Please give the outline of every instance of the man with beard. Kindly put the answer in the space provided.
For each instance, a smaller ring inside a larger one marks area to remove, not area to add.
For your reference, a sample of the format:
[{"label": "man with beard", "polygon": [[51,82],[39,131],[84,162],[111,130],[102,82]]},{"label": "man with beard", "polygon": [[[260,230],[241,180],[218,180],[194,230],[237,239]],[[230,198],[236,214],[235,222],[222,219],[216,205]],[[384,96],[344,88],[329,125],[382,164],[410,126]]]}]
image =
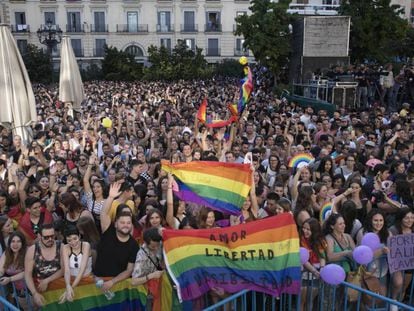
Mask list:
[{"label": "man with beard", "polygon": [[61,259],[62,243],[55,240],[55,232],[53,224],[44,224],[39,231],[39,240],[33,245],[29,247],[26,254],[24,268],[26,285],[32,294],[34,301],[37,306],[43,306],[45,301],[43,296],[41,293],[46,291],[49,283],[63,276],[63,272],[62,268],[63,264]]},{"label": "man with beard", "polygon": [[101,227],[103,234],[97,248],[97,257],[94,272],[97,277],[113,277],[102,285],[102,291],[106,292],[112,288],[117,283],[130,277],[134,266],[137,252],[139,248],[137,243],[131,235],[133,229],[132,218],[132,213],[123,211],[129,206],[124,204],[120,204],[117,209],[117,213],[113,224],[110,223],[110,219],[107,213],[115,197],[119,195],[120,184],[118,182],[117,187],[112,186],[110,191],[109,196],[101,213]]}]

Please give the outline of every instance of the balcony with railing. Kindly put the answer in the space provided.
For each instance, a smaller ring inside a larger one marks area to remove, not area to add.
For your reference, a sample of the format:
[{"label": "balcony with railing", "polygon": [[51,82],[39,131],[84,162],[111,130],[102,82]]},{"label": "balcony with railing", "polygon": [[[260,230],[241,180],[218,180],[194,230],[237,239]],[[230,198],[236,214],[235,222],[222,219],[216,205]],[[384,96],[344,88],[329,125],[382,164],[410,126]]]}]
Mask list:
[{"label": "balcony with railing", "polygon": [[205,32],[221,32],[222,30],[222,25],[218,23],[208,23],[210,24],[205,24]]},{"label": "balcony with railing", "polygon": [[90,24],[90,31],[93,33],[107,33],[108,31],[108,25],[106,24]]},{"label": "balcony with railing", "polygon": [[148,24],[117,24],[117,32],[120,33],[148,33]]},{"label": "balcony with railing", "polygon": [[180,31],[183,33],[197,33],[198,31],[198,25],[196,24],[181,24]]},{"label": "balcony with railing", "polygon": [[82,24],[70,24],[66,25],[66,32],[71,33],[83,33],[84,31],[84,25]]},{"label": "balcony with railing", "polygon": [[61,31],[60,26],[56,24],[46,24],[48,25],[43,24],[41,26],[40,24],[39,30],[44,31],[53,31],[57,32]]},{"label": "balcony with railing", "polygon": [[167,33],[174,32],[174,25],[172,24],[158,24],[157,23],[156,28],[157,33]]},{"label": "balcony with railing", "polygon": [[30,31],[30,25],[24,24],[14,24],[16,25],[11,25],[11,29],[13,33],[29,33]]},{"label": "balcony with railing", "polygon": [[105,55],[105,49],[103,48],[97,48],[93,50],[93,56],[96,57],[104,57]]},{"label": "balcony with railing", "polygon": [[222,55],[220,53],[220,49],[218,48],[207,48],[206,51],[206,56],[218,56]]},{"label": "balcony with railing", "polygon": [[236,48],[234,50],[234,56],[244,56],[248,57],[249,55],[249,50],[244,49],[240,49]]},{"label": "balcony with railing", "polygon": [[340,5],[328,4],[290,4],[288,9],[287,12],[291,14],[308,15],[318,15],[333,16],[338,15],[338,11],[340,7]]}]

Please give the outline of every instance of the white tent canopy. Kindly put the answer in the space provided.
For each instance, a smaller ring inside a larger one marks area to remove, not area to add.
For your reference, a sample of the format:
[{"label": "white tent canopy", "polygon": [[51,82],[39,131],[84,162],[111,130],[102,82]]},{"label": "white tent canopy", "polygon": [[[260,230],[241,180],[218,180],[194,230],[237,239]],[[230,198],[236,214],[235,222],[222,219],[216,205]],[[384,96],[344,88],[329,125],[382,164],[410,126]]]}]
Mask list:
[{"label": "white tent canopy", "polygon": [[20,135],[25,143],[29,140],[30,123],[37,120],[35,98],[26,68],[17,46],[16,42],[11,33],[8,25],[0,24],[0,92],[1,96],[0,123],[9,125],[13,130],[14,134]]},{"label": "white tent canopy", "polygon": [[62,38],[61,53],[60,71],[59,88],[59,101],[66,103],[71,103],[74,110],[79,110],[82,102],[85,97],[84,94],[84,90],[80,73],[79,69],[70,41],[70,37],[65,36]]}]

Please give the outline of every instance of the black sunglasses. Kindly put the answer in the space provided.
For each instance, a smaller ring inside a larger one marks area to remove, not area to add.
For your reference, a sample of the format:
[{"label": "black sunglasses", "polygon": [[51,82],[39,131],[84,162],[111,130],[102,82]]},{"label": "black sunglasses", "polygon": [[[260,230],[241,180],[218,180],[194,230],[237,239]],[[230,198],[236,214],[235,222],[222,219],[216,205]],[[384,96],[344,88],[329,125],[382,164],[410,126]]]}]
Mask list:
[{"label": "black sunglasses", "polygon": [[75,263],[74,266],[75,268],[79,268],[78,259],[77,255],[75,255],[74,259]]}]

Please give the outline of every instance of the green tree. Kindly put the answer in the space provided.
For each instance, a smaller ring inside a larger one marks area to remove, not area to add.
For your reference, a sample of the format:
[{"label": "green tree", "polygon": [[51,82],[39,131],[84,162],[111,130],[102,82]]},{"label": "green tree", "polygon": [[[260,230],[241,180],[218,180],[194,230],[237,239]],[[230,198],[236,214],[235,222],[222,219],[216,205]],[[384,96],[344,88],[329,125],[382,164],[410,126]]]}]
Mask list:
[{"label": "green tree", "polygon": [[269,0],[252,0],[250,8],[252,14],[239,16],[236,18],[237,28],[235,34],[242,35],[245,39],[244,46],[250,49],[253,53],[255,58],[262,64],[269,68],[273,73],[277,81],[282,70],[287,64],[289,60],[289,56],[291,49],[291,36],[289,26],[293,21],[296,16],[286,13],[289,6],[290,0],[280,0],[276,3]]},{"label": "green tree", "polygon": [[401,60],[407,61],[408,59],[412,59],[414,55],[414,29],[410,26],[409,26],[406,33],[405,37],[397,42],[396,40],[389,40],[388,46],[389,46],[393,54],[394,55],[398,56]]},{"label": "green tree", "polygon": [[171,80],[174,76],[172,60],[171,55],[167,48],[163,46],[158,47],[151,44],[148,49],[148,60],[151,64],[151,66],[144,69],[144,75],[145,79],[150,80]]},{"label": "green tree", "polygon": [[182,79],[187,80],[199,78],[206,78],[210,76],[212,72],[202,54],[202,49],[196,48],[195,51],[189,49],[183,40],[179,40],[177,44],[174,48],[171,53],[166,48],[162,46],[161,47],[151,46],[148,49],[148,60],[151,64],[151,66],[144,69],[144,75],[146,80],[178,80]]},{"label": "green tree", "polygon": [[134,56],[124,51],[120,51],[115,47],[105,47],[105,54],[104,58],[102,62],[102,71],[103,77],[107,80],[131,81],[135,80],[139,80],[142,76],[142,65],[136,62]]},{"label": "green tree", "polygon": [[233,59],[225,59],[220,63],[218,64],[216,68],[215,73],[220,76],[234,77],[238,77],[239,78],[243,77],[243,68],[237,60]]},{"label": "green tree", "polygon": [[405,10],[398,5],[391,5],[391,0],[350,0],[342,2],[340,9],[340,15],[351,16],[350,53],[352,61],[359,62],[366,60],[377,62],[385,62],[396,56],[397,51],[390,44],[390,40],[399,45],[399,42],[405,38],[408,27],[408,22],[401,17]]},{"label": "green tree", "polygon": [[86,69],[81,69],[80,74],[81,72],[82,80],[85,81],[97,80],[101,80],[103,79],[102,68],[100,68],[97,64],[93,63],[94,64],[90,64]]},{"label": "green tree", "polygon": [[29,75],[31,81],[37,83],[50,83],[52,76],[52,71],[51,60],[47,53],[33,44],[28,44],[25,53],[22,54],[22,57]]}]

